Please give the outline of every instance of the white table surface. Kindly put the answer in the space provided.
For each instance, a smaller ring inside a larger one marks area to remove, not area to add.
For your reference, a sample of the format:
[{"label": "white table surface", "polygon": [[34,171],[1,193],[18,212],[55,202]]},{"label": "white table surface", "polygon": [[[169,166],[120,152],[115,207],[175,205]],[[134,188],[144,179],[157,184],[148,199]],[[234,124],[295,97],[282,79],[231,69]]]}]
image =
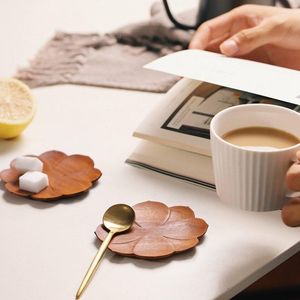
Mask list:
[{"label": "white table surface", "polygon": [[[282,224],[279,211],[263,213],[246,212],[227,207],[218,200],[215,193],[178,180],[128,166],[124,162],[138,141],[131,137],[132,132],[147,113],[159,100],[162,95],[122,90],[68,85],[43,88],[33,90],[38,102],[38,110],[33,122],[18,140],[0,141],[0,169],[5,169],[14,157],[26,154],[37,154],[54,149],[63,151],[69,154],[78,153],[90,155],[103,173],[101,180],[86,196],[54,203],[46,203],[15,197],[0,190],[0,299],[11,300],[62,300],[73,299],[85,272],[99,245],[94,235],[94,230],[101,221],[103,213],[110,205],[122,202],[130,205],[147,200],[162,201],[170,206],[177,205],[191,206],[198,217],[204,218],[210,226],[203,241],[193,250],[164,260],[150,261],[120,257],[108,251],[93,280],[81,299],[228,299],[246,287],[295,253],[300,249],[300,228],[290,228]],[[17,67],[24,65],[57,30],[73,32],[108,31],[121,25],[147,18],[151,0],[122,1],[82,0],[54,0],[50,1],[30,0],[2,0],[0,4],[0,34],[1,40],[0,77],[13,75]]]}]

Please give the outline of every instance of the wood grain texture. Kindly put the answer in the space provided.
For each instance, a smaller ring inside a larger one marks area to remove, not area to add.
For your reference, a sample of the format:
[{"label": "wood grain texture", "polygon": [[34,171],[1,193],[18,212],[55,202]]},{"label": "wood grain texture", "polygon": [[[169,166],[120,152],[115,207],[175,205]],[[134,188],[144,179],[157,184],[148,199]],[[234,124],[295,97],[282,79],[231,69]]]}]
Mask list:
[{"label": "wood grain texture", "polygon": [[[194,213],[189,207],[179,206],[169,207],[160,202],[146,201],[133,206],[136,216],[135,221],[130,231],[123,234],[116,235],[112,240],[109,246],[109,249],[119,254],[127,256],[131,256],[149,259],[156,259],[166,257],[176,253],[185,251],[194,247],[199,243],[199,238],[203,236],[206,232],[208,227],[207,223],[202,219],[196,218]],[[99,225],[95,232],[98,238],[102,241],[106,238],[107,232],[102,225]]]},{"label": "wood grain texture", "polygon": [[5,182],[5,188],[10,192],[19,196],[27,197],[38,200],[50,201],[60,198],[65,198],[74,196],[86,191],[100,178],[102,174],[100,170],[94,167],[94,162],[90,157],[82,155],[76,154],[69,156],[62,152],[53,150],[54,151],[45,152],[38,156],[30,155],[30,156],[39,158],[43,163],[43,173],[48,174],[49,184],[47,187],[38,193],[33,193],[19,189],[19,184],[18,179],[21,174],[14,168],[14,161],[11,161],[10,168],[0,172],[0,179]]}]

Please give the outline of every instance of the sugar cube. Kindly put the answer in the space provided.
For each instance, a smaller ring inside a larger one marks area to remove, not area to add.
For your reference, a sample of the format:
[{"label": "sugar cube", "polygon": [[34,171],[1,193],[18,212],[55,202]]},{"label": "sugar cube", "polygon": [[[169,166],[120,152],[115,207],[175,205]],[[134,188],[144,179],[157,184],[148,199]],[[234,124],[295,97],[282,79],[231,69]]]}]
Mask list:
[{"label": "sugar cube", "polygon": [[48,177],[47,174],[37,171],[29,171],[19,177],[19,187],[20,189],[34,193],[38,193],[39,192],[49,185]]},{"label": "sugar cube", "polygon": [[14,167],[19,171],[22,173],[24,173],[28,171],[37,171],[41,172],[43,169],[43,162],[37,158],[35,157],[23,156],[15,159],[14,163]]}]

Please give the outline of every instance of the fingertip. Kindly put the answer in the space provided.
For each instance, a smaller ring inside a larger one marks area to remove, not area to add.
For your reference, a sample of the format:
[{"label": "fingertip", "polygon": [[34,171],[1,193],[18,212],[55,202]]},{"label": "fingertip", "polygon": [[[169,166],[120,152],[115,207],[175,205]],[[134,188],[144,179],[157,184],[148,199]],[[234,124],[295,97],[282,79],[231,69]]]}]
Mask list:
[{"label": "fingertip", "polygon": [[231,39],[224,41],[220,46],[220,51],[227,56],[232,56],[238,53],[239,49],[239,47],[235,40]]},{"label": "fingertip", "polygon": [[189,49],[204,49],[203,46],[204,48],[203,41],[203,37],[201,33],[200,32],[196,32],[193,37],[189,45]]},{"label": "fingertip", "polygon": [[201,44],[200,42],[196,40],[192,40],[188,46],[189,49],[203,49],[201,48]]},{"label": "fingertip", "polygon": [[210,31],[208,27],[204,24],[202,24],[197,30],[194,34],[194,35],[189,45],[189,49],[199,49],[204,50],[207,46],[208,42],[210,38]]}]

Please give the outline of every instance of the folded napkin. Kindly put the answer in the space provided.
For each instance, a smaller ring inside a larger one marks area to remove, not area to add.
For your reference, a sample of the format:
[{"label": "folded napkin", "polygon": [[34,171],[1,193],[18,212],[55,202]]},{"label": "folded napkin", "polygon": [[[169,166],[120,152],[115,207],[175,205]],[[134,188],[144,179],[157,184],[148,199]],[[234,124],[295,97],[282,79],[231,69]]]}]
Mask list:
[{"label": "folded napkin", "polygon": [[[15,77],[27,83],[31,88],[36,87],[67,83],[108,87],[157,92],[166,92],[180,77],[149,70],[142,68],[145,64],[164,55],[186,48],[191,38],[192,32],[176,29],[169,20],[161,3],[157,2],[152,5],[150,13],[151,17],[148,21],[131,24],[107,34],[100,34],[96,33],[82,34],[58,32],[39,52],[27,68],[19,69]],[[181,17],[188,18],[192,12],[184,12]]]}]

